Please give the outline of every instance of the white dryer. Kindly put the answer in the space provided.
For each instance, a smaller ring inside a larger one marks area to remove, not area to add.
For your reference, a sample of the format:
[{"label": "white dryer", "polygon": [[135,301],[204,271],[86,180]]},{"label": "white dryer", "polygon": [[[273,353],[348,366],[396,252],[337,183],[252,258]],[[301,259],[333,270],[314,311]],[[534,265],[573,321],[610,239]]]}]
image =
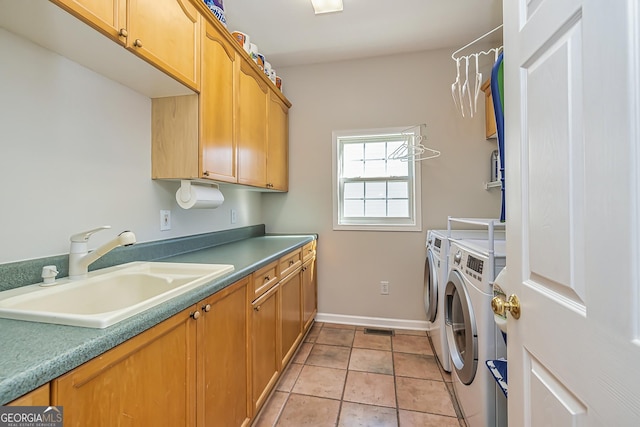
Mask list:
[{"label": "white dryer", "polygon": [[[451,367],[444,320],[444,294],[447,281],[448,269],[449,239],[459,239],[488,240],[488,232],[484,230],[428,230],[426,246],[427,250],[425,262],[423,295],[425,310],[427,318],[427,332],[431,339],[435,351],[435,355],[445,371],[450,372]],[[505,237],[504,230],[494,231],[494,239],[504,241]]]},{"label": "white dryer", "polygon": [[486,361],[506,357],[506,344],[497,329],[490,303],[493,296],[492,284],[497,274],[506,265],[505,241],[495,240],[491,249],[487,240],[455,240],[450,242],[449,261],[450,270],[444,294],[445,304],[444,313],[446,334],[452,365],[452,376],[453,386],[460,408],[469,427],[503,427],[507,425],[507,403],[504,394],[499,390],[493,377],[485,364]]}]

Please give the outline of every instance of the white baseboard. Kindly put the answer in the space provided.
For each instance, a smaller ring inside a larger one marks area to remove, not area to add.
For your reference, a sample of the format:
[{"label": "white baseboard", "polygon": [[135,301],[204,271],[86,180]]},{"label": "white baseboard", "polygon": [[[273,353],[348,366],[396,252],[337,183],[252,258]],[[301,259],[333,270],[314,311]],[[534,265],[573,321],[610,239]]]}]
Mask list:
[{"label": "white baseboard", "polygon": [[319,322],[353,325],[371,327],[394,329],[401,329],[427,331],[427,321],[412,320],[371,317],[344,315],[325,313],[317,313],[315,320]]}]

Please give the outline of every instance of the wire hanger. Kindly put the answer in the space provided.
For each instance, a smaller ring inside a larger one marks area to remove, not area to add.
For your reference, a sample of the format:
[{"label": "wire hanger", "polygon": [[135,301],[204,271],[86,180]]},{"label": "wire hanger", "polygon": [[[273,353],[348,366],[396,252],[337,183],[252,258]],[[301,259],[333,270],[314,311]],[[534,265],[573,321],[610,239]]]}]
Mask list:
[{"label": "wire hanger", "polygon": [[[406,138],[405,142],[402,144],[388,156],[388,160],[415,161],[420,161],[435,158],[440,156],[440,151],[426,147],[422,143],[426,138],[423,134],[422,129],[426,127],[425,123],[408,128],[401,132]],[[417,136],[415,132],[408,132],[417,127],[421,128]]]},{"label": "wire hanger", "polygon": [[[501,24],[492,30],[479,37],[461,48],[452,53],[451,57],[455,61],[465,57],[458,57],[455,56],[467,48],[495,32],[504,26]],[[479,55],[483,54],[488,55],[495,52],[497,57],[497,50],[502,49],[502,46],[501,47],[489,49],[488,51],[481,51],[476,54]]]},{"label": "wire hanger", "polygon": [[[461,113],[463,117],[466,117],[465,110],[471,118],[477,110],[477,102],[480,90],[482,75],[479,70],[478,65],[478,60],[480,55],[489,55],[493,52],[496,61],[502,46],[464,56],[455,56],[466,49],[495,32],[504,26],[499,24],[499,26],[479,37],[452,53],[451,57],[456,63],[456,79],[451,86],[451,90],[455,106]],[[469,81],[469,63],[471,58],[475,58],[475,86],[473,89],[473,96]],[[464,59],[466,74],[464,83],[461,82],[460,75],[460,63]]]}]

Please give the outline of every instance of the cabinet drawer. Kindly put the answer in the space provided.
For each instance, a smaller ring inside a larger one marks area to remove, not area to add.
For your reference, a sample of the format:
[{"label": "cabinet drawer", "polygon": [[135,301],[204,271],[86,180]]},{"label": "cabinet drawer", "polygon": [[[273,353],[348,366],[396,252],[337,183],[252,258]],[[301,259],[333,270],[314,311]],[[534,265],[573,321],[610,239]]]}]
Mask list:
[{"label": "cabinet drawer", "polygon": [[256,271],[253,275],[253,285],[254,295],[253,299],[257,298],[268,290],[274,285],[278,282],[279,278],[277,273],[278,261],[275,261],[260,269]]},{"label": "cabinet drawer", "polygon": [[280,258],[279,263],[279,276],[281,279],[284,278],[301,266],[302,262],[301,253],[301,249],[298,249]]},{"label": "cabinet drawer", "polygon": [[314,241],[307,244],[303,246],[302,251],[302,259],[304,263],[315,256],[315,252],[316,242],[314,239]]}]

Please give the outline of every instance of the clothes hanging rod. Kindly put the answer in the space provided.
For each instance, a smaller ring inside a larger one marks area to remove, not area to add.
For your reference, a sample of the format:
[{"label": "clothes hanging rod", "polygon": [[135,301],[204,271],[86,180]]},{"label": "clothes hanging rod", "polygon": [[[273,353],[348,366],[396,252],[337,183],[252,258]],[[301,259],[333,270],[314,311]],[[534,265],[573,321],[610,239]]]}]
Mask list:
[{"label": "clothes hanging rod", "polygon": [[[452,53],[451,57],[454,61],[459,59],[461,58],[456,58],[456,56],[455,55],[479,41],[483,39],[503,27],[503,25],[502,24],[497,27],[481,36],[466,45]],[[477,54],[487,54],[492,53],[493,49],[490,50],[485,52],[485,51],[480,52]]]}]

